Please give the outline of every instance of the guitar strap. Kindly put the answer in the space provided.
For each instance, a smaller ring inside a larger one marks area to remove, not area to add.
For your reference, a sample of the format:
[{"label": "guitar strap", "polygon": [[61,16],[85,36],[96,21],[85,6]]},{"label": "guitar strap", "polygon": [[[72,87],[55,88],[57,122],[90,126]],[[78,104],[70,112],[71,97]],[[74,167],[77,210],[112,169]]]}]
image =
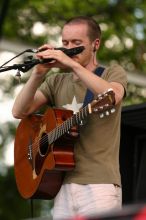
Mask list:
[{"label": "guitar strap", "polygon": [[[83,108],[84,107],[93,100],[94,96],[92,92],[88,89],[87,89],[83,104]],[[102,74],[105,68],[101,66],[100,66],[96,68],[94,72],[97,76],[101,77]]]}]

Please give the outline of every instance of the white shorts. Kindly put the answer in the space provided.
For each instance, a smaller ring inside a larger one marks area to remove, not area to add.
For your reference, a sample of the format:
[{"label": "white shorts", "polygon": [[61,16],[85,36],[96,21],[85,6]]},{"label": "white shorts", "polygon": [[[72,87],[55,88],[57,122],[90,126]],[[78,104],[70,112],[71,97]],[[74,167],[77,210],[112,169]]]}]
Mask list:
[{"label": "white shorts", "polygon": [[97,216],[98,214],[102,214],[109,211],[114,210],[121,209],[122,203],[122,192],[121,188],[116,186],[113,184],[89,184],[85,185],[77,184],[71,183],[73,184],[64,184],[61,188],[54,201],[53,216],[53,220],[59,220],[68,219],[68,220],[74,217],[80,216],[81,217],[86,217]]}]

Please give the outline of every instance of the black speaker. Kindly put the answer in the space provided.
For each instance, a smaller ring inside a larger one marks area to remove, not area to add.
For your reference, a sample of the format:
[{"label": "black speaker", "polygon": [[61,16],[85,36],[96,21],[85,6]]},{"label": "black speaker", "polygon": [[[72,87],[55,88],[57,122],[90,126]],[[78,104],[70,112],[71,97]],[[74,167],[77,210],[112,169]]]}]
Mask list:
[{"label": "black speaker", "polygon": [[138,204],[138,202],[142,202],[145,203],[146,201],[146,168],[146,136],[144,135],[138,135],[136,143],[137,141],[135,160],[135,167],[136,171],[135,178],[135,190],[134,199]]}]

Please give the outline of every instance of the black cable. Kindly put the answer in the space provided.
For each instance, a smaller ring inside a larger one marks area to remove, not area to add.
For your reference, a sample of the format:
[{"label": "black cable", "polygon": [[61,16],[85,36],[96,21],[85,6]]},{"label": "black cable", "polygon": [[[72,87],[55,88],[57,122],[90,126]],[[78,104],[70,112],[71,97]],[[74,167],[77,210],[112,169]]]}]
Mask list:
[{"label": "black cable", "polygon": [[30,199],[31,212],[31,218],[35,217],[34,216],[34,203],[33,199]]},{"label": "black cable", "polygon": [[[19,71],[26,72],[36,65],[39,64],[48,63],[46,62],[50,62],[54,59],[31,59],[26,61],[25,60],[23,64],[15,64],[11,66],[8,66],[4,67],[5,65],[17,57],[25,53],[26,52],[36,53],[40,51],[39,50],[33,49],[28,49],[20,53],[5,63],[1,66],[0,67],[0,72],[2,72],[14,69],[18,69]],[[76,55],[82,52],[85,48],[84,46],[78,46],[80,47],[70,48],[71,49],[63,48],[53,48],[56,50],[60,50],[62,51],[67,55],[71,57]]]},{"label": "black cable", "polygon": [[14,59],[23,54],[27,52],[31,52],[31,49],[28,49],[24,51],[15,56],[6,62],[1,66],[0,67],[1,68],[5,65],[7,64]]}]

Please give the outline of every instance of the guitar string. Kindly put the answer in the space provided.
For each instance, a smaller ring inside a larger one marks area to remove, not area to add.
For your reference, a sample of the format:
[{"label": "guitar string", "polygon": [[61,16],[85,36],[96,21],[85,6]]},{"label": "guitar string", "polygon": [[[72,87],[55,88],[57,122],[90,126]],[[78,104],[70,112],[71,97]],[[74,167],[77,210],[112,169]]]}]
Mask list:
[{"label": "guitar string", "polygon": [[[35,160],[34,157],[35,159],[34,155],[31,155],[31,159],[30,159],[34,170],[35,166],[34,162],[35,164]],[[89,113],[87,106],[86,106],[80,110],[85,111],[84,112],[85,116],[87,116]],[[81,111],[79,111],[77,114],[73,115],[76,119],[77,120],[79,121],[80,119],[80,115]],[[39,147],[35,147],[35,149],[34,147],[32,151],[31,149],[31,153],[33,153],[34,150],[38,148]],[[35,144],[34,143],[28,146],[30,147],[34,145],[37,143],[36,141]],[[66,124],[66,121],[70,120],[72,117],[68,118],[65,122]],[[61,126],[63,123],[58,126],[58,127],[62,127]],[[16,162],[19,164],[19,161]],[[54,128],[53,130],[55,130]],[[51,133],[53,133],[52,131]],[[22,158],[21,159],[22,161]]]},{"label": "guitar string", "polygon": [[[39,145],[40,141],[43,140],[41,143],[42,145],[48,142],[48,139],[46,140],[47,137],[50,136],[50,139],[54,139],[56,137],[53,135],[57,134],[53,131],[58,130],[58,131],[61,130],[61,126],[62,128],[65,124],[66,123],[72,118],[73,118],[73,116],[78,117],[75,119],[79,120],[80,120],[80,113],[81,113],[89,106],[85,106],[85,107],[80,110],[82,111],[80,111],[76,114],[72,116],[72,117],[67,119],[66,121],[59,125],[51,131],[42,137],[40,138],[38,137],[33,144],[29,145],[29,147],[31,147],[35,145]],[[33,148],[35,151],[38,147],[39,146]],[[55,143],[56,138],[52,143],[50,143],[51,145],[54,141]],[[63,134],[67,133],[67,131],[63,133]],[[62,136],[61,134],[60,136]],[[79,116],[79,119],[78,118]]]},{"label": "guitar string", "polygon": [[[71,118],[76,117],[78,117],[75,119],[80,120],[81,115],[80,117],[80,115],[83,111],[88,110],[87,114],[88,113],[89,115],[88,105],[87,105],[78,112],[71,117],[66,120],[66,121],[59,125],[51,131],[42,137],[41,138],[39,137],[30,145],[29,146],[29,147],[33,147],[34,145],[33,151],[34,150],[38,149],[38,146],[40,142],[42,140],[41,144],[43,145],[44,144],[50,141],[48,141],[48,139],[46,140],[47,137],[50,136],[50,139],[54,139],[55,137],[54,135],[58,133],[55,133],[55,130],[61,130],[61,126],[62,128],[67,122],[71,120]],[[58,139],[56,139],[51,143],[48,144],[50,145],[56,141]],[[101,99],[103,95],[104,97],[105,95],[105,94],[100,95]],[[67,131],[65,132],[61,135],[60,134],[60,138],[63,134],[67,133]],[[110,98],[109,101],[111,102]],[[37,145],[36,148],[35,145],[36,145]],[[79,120],[78,123],[80,122]]]},{"label": "guitar string", "polygon": [[[76,113],[78,114],[75,114],[66,120],[66,121],[59,125],[51,131],[50,132],[46,134],[42,137],[41,138],[39,137],[30,145],[28,146],[32,148],[34,146],[33,150],[36,150],[37,149],[39,144],[42,139],[43,141],[41,143],[42,145],[48,142],[49,142],[48,139],[47,140],[45,139],[49,136],[51,140],[54,139],[52,143],[49,143],[50,146],[56,139],[57,140],[55,137],[55,135],[58,133],[54,131],[56,130],[57,131],[65,129],[63,127],[62,129],[60,128],[66,125],[64,124],[68,124],[69,121],[72,121],[73,123],[73,118],[75,118],[75,120],[78,124],[80,121],[79,121],[81,117],[80,113],[81,115],[81,112],[85,111],[85,114],[89,114],[89,110],[88,112],[85,110],[88,110],[86,105],[85,107],[81,109],[82,110]],[[60,137],[64,134],[68,132],[69,129],[74,126],[74,124],[69,128],[67,128],[67,131],[63,132],[63,134],[59,135]]]},{"label": "guitar string", "polygon": [[[77,113],[79,114],[74,115],[66,120],[66,121],[59,125],[47,134],[44,136],[42,137],[50,136],[51,141],[53,138],[54,139],[55,139],[52,143],[52,141],[51,142],[50,144],[51,144],[56,140],[57,136],[56,139],[55,136],[60,130],[64,132],[63,133],[62,135],[65,134],[70,128],[74,126],[74,124],[68,125],[70,124],[67,122],[72,121],[71,123],[73,123],[74,119],[77,121],[79,121],[80,116],[80,112]],[[38,141],[35,142],[35,144],[38,144],[40,140],[38,137]],[[69,125],[69,127],[68,129],[66,126]],[[62,136],[60,135],[58,135],[58,136]],[[57,132],[54,131],[56,130]],[[67,131],[64,131],[65,130]]]},{"label": "guitar string", "polygon": [[[38,145],[40,141],[42,138],[38,141],[37,141],[30,146],[28,146],[32,148],[34,145],[33,151],[36,151],[34,150],[38,149],[39,145]],[[55,130],[57,129],[53,129],[53,131],[50,132],[50,136],[52,140],[53,138],[54,142],[53,140],[52,143],[55,142],[56,139],[54,141],[55,136],[55,134],[54,130]],[[57,130],[58,128],[58,130],[65,125],[66,122],[67,125],[67,122],[73,117],[69,118],[69,119],[65,121],[65,123],[62,124],[58,126]],[[44,139],[43,140],[41,144],[42,144],[42,145],[48,142],[48,140]],[[77,115],[76,113],[75,117],[76,115],[76,120],[80,120],[78,118],[78,115],[80,118],[79,114]],[[49,135],[47,134],[43,137],[47,137]]]}]

